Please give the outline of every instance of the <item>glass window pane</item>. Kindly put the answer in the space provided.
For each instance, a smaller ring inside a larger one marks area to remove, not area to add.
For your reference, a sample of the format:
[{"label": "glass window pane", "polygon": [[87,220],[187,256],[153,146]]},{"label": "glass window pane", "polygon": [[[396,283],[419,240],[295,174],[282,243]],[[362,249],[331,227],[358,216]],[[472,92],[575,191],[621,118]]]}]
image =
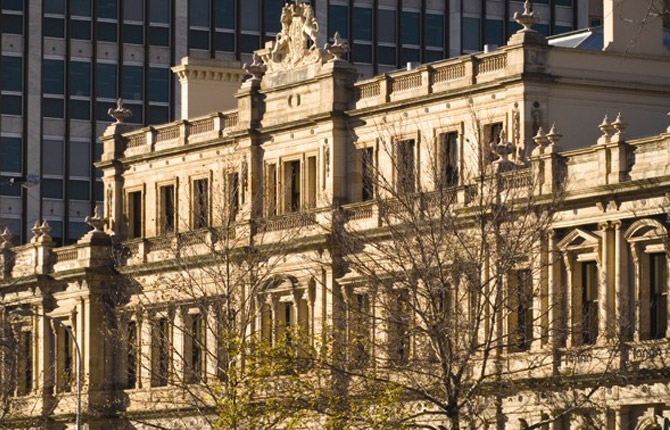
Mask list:
[{"label": "glass window pane", "polygon": [[[56,220],[48,220],[48,223],[51,228],[50,235],[57,246],[63,246],[63,222]],[[61,193],[62,196],[62,190]]]},{"label": "glass window pane", "polygon": [[567,33],[573,30],[572,26],[555,25],[555,34]]},{"label": "glass window pane", "polygon": [[545,36],[549,36],[550,34],[550,26],[547,24],[537,24],[532,28],[534,29],[541,33],[541,34]]},{"label": "glass window pane", "polygon": [[205,27],[209,28],[209,13],[210,9],[209,4],[209,0],[189,0],[189,25],[192,26]]},{"label": "glass window pane", "polygon": [[123,38],[125,43],[136,44],[143,44],[144,39],[143,36],[143,25],[125,24],[123,26]]},{"label": "glass window pane", "polygon": [[90,97],[90,83],[91,65],[89,62],[73,61],[70,64],[70,95]]},{"label": "glass window pane", "polygon": [[42,98],[42,112],[43,116],[47,117],[56,118],[64,118],[64,100],[61,98]]},{"label": "glass window pane", "polygon": [[4,0],[2,3],[2,9],[4,10],[8,10],[23,11],[23,0]]},{"label": "glass window pane", "polygon": [[523,27],[515,21],[509,21],[508,24],[508,37],[513,34],[522,29]]},{"label": "glass window pane", "polygon": [[70,109],[69,115],[71,119],[86,120],[90,120],[90,102],[85,100],[78,100],[74,99],[70,101],[69,109]]},{"label": "glass window pane", "polygon": [[259,0],[245,0],[240,3],[241,11],[240,16],[241,26],[241,30],[246,31],[259,31],[260,28],[259,21],[260,10],[259,5]]},{"label": "glass window pane", "polygon": [[0,171],[12,173],[22,173],[22,139],[18,137],[12,137],[2,136],[0,139]]},{"label": "glass window pane", "polygon": [[169,24],[170,20],[169,21],[170,13],[170,0],[150,0],[149,7],[149,12],[150,22],[161,23]]},{"label": "glass window pane", "polygon": [[462,40],[462,46],[463,50],[477,51],[481,50],[481,45],[480,36],[481,32],[480,25],[480,18],[463,17]]},{"label": "glass window pane", "polygon": [[123,74],[122,97],[127,100],[143,100],[143,66],[135,66],[123,65]]},{"label": "glass window pane", "polygon": [[252,53],[259,48],[259,36],[254,35],[242,34],[240,37],[240,48],[241,52],[246,53]]},{"label": "glass window pane", "polygon": [[70,0],[70,13],[75,16],[90,17],[91,15],[91,0]]},{"label": "glass window pane", "polygon": [[355,7],[353,11],[353,37],[355,40],[368,41],[372,41],[372,24],[373,26],[372,12],[372,8],[365,8]]},{"label": "glass window pane", "polygon": [[108,114],[108,110],[115,107],[117,105],[113,102],[96,102],[95,107],[95,119],[104,123],[108,123],[113,122],[111,118]]},{"label": "glass window pane", "polygon": [[170,31],[168,27],[162,27],[152,26],[149,30],[149,44],[156,46],[170,46]]},{"label": "glass window pane", "polygon": [[444,31],[443,27],[444,21],[444,16],[436,14],[427,14],[425,18],[425,40],[427,46],[443,47],[444,45],[443,39],[444,35]]},{"label": "glass window pane", "polygon": [[170,71],[166,68],[157,68],[154,67],[150,68],[149,85],[149,100],[159,102],[169,102],[169,81]]},{"label": "glass window pane", "polygon": [[441,60],[445,57],[443,51],[439,50],[440,51],[434,50],[426,50],[424,58],[424,62],[432,62]]},{"label": "glass window pane", "polygon": [[328,33],[329,37],[333,37],[335,32],[339,32],[340,36],[345,39],[348,39],[348,7],[341,5],[330,5],[328,13]]},{"label": "glass window pane", "polygon": [[281,24],[280,19],[282,11],[284,4],[284,0],[265,0],[265,20],[266,32],[277,33],[281,31]]},{"label": "glass window pane", "polygon": [[127,121],[127,122],[137,124],[143,124],[143,106],[140,104],[126,104],[126,107],[130,109],[132,113],[130,117]]},{"label": "glass window pane", "polygon": [[64,37],[64,32],[65,20],[61,18],[44,18],[43,23],[43,32],[45,37],[62,38]]},{"label": "glass window pane", "polygon": [[148,124],[161,124],[169,122],[169,108],[166,106],[151,106],[151,104],[148,108]]},{"label": "glass window pane", "polygon": [[572,0],[555,0],[555,4],[561,6],[572,6],[573,3]]},{"label": "glass window pane", "polygon": [[42,166],[43,174],[61,176],[64,174],[64,166],[63,161],[64,157],[63,152],[64,145],[62,140],[57,140],[45,139],[42,144]]},{"label": "glass window pane", "polygon": [[385,24],[378,26],[378,38],[379,42],[384,43],[396,43],[396,11],[384,9],[380,9],[378,12],[378,22]]},{"label": "glass window pane", "polygon": [[124,19],[134,21],[143,21],[143,0],[124,0],[123,7],[124,5]]},{"label": "glass window pane", "polygon": [[390,65],[396,65],[396,47],[379,46],[377,51],[378,59],[379,64]]},{"label": "glass window pane", "polygon": [[48,59],[43,60],[43,93],[48,94],[58,94],[60,95],[64,94],[64,60]]},{"label": "glass window pane", "polygon": [[416,63],[420,61],[420,53],[419,49],[407,48],[402,48],[401,51],[401,64],[405,64],[409,62],[413,62]]},{"label": "glass window pane", "polygon": [[0,96],[0,113],[8,115],[22,115],[22,95],[10,95],[4,94]]},{"label": "glass window pane", "polygon": [[23,34],[23,15],[2,14],[0,24],[0,32],[7,34],[17,34],[19,35]]},{"label": "glass window pane", "polygon": [[234,52],[235,46],[235,40],[234,33],[225,33],[216,31],[214,38],[215,49],[218,51],[223,51]]},{"label": "glass window pane", "polygon": [[235,0],[215,0],[215,26],[218,28],[230,29],[234,29],[235,17]]},{"label": "glass window pane", "polygon": [[88,20],[82,20],[78,19],[76,20],[70,20],[70,35],[72,39],[81,40],[91,40],[91,22]]},{"label": "glass window pane", "polygon": [[418,12],[412,12],[402,11],[402,43],[405,44],[420,45],[420,16]]},{"label": "glass window pane", "polygon": [[499,20],[486,19],[486,44],[492,44],[497,46],[501,46],[506,43],[503,38],[503,22]]},{"label": "glass window pane", "polygon": [[96,89],[97,97],[115,99],[118,97],[117,86],[117,64],[100,63],[96,63]]},{"label": "glass window pane", "polygon": [[97,0],[97,9],[98,17],[102,18],[113,19],[117,19],[117,0]]},{"label": "glass window pane", "polygon": [[21,92],[23,87],[22,61],[22,57],[6,56],[2,56],[0,60],[0,88],[4,91],[12,91]]},{"label": "glass window pane", "polygon": [[70,180],[68,182],[68,198],[74,200],[90,200],[90,181]]},{"label": "glass window pane", "polygon": [[65,12],[65,0],[44,0],[44,12],[46,13],[59,14],[63,15]]},{"label": "glass window pane", "polygon": [[87,224],[83,222],[70,222],[68,225],[68,236],[70,243],[74,243],[80,239],[92,228]]},{"label": "glass window pane", "polygon": [[358,63],[366,63],[370,64],[372,61],[372,45],[354,44],[352,51],[352,61]]},{"label": "glass window pane", "polygon": [[196,49],[205,50],[209,50],[209,31],[205,30],[189,30],[189,48]]},{"label": "glass window pane", "polygon": [[96,26],[97,37],[99,41],[108,42],[117,42],[117,24],[115,23],[102,22],[98,22]]},{"label": "glass window pane", "polygon": [[44,198],[63,199],[63,181],[58,179],[49,179],[43,178],[40,182],[42,194],[42,197]]},{"label": "glass window pane", "polygon": [[96,201],[100,202],[104,201],[104,190],[103,183],[100,181],[96,181],[94,184],[94,197]]}]

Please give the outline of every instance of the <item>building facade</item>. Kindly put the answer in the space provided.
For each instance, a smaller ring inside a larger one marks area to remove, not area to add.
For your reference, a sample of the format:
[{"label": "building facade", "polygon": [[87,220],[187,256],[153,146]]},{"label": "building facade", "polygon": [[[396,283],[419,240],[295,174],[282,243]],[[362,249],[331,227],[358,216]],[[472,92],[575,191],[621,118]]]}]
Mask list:
[{"label": "building facade", "polygon": [[[9,233],[2,234],[0,248],[0,322],[4,328],[2,357],[3,425],[12,428],[71,428],[76,417],[76,367],[82,365],[83,420],[89,428],[149,428],[153,425],[210,428],[207,416],[217,411],[213,404],[189,405],[176,387],[188,387],[190,392],[219,373],[220,310],[215,299],[220,266],[211,256],[261,249],[268,282],[248,301],[258,304],[248,321],[249,331],[274,343],[295,325],[317,338],[337,326],[350,333],[359,321],[350,315],[352,307],[375,314],[377,300],[356,270],[354,252],[331,239],[339,225],[371,242],[399,218],[388,216],[389,200],[417,199],[417,208],[434,207],[435,190],[447,190],[454,208],[467,212],[477,206],[477,178],[500,175],[502,188],[530,192],[539,208],[559,201],[536,254],[522,255],[505,285],[526,285],[535,293],[522,310],[521,304],[494,330],[517,340],[501,349],[512,376],[507,382],[547,381],[545,393],[569,394],[574,386],[595,390],[588,400],[555,417],[558,397],[545,398],[530,387],[499,398],[487,426],[514,429],[547,420],[546,429],[656,430],[670,414],[670,390],[667,377],[668,339],[668,183],[670,148],[668,109],[670,62],[658,21],[643,29],[635,46],[620,38],[630,32],[629,21],[605,21],[605,51],[590,51],[550,45],[542,34],[531,29],[538,19],[529,9],[516,17],[522,27],[502,49],[460,57],[360,80],[358,69],[344,58],[348,48],[339,38],[320,49],[312,8],[298,3],[281,10],[285,28],[244,66],[248,77],[235,94],[235,108],[140,129],[122,104],[109,111],[116,121],[101,134],[102,212],[86,219],[92,229],[71,246],[56,247],[48,215],[33,227],[30,243],[15,246]],[[206,96],[229,85],[230,65],[186,60],[175,68],[186,104],[210,103]],[[370,333],[389,361],[401,366],[425,358],[421,340],[382,317]],[[181,289],[195,273],[207,281],[188,291]],[[245,298],[251,279],[244,277],[235,294]],[[126,337],[103,329],[116,320]],[[347,352],[353,338],[344,336],[335,345]],[[624,12],[636,14],[635,1]],[[193,305],[206,296],[204,307]],[[441,181],[429,175],[433,167]]]},{"label": "building facade", "polygon": [[[131,122],[138,124],[158,124],[180,118],[180,86],[168,69],[184,57],[230,59],[235,69],[267,40],[273,39],[280,30],[279,16],[284,0],[154,0],[148,1],[90,0],[42,1],[8,0],[2,2],[1,46],[2,94],[0,129],[3,149],[1,219],[20,242],[30,237],[29,229],[35,219],[49,219],[57,243],[72,243],[87,229],[82,220],[96,202],[102,201],[100,173],[91,168],[91,162],[98,159],[102,149],[98,139],[107,125],[107,111],[120,96],[133,111]],[[409,61],[426,62],[483,49],[485,43],[500,45],[515,28],[509,17],[522,6],[518,1],[444,2],[433,1],[376,2],[370,1],[313,2],[321,32],[319,47],[338,29],[346,40],[351,32],[352,59],[366,76],[397,68]],[[536,5],[543,17],[541,31],[552,34],[587,25],[586,1],[559,0]],[[31,178],[33,187],[6,186],[12,177],[19,182]]]}]

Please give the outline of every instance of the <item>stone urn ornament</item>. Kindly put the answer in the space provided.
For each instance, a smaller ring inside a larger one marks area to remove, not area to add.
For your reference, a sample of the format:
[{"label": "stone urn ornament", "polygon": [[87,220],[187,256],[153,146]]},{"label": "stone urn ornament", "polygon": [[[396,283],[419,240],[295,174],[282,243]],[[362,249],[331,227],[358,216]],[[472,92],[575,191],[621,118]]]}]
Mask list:
[{"label": "stone urn ornament", "polygon": [[116,120],[115,124],[121,124],[125,122],[129,118],[132,116],[132,111],[128,108],[124,107],[123,104],[122,98],[118,98],[116,103],[116,107],[108,109],[108,115]]},{"label": "stone urn ornament", "polygon": [[330,61],[340,61],[345,54],[349,51],[349,47],[348,43],[342,41],[340,34],[336,31],[333,37],[333,44],[325,44],[324,48],[332,57]]}]

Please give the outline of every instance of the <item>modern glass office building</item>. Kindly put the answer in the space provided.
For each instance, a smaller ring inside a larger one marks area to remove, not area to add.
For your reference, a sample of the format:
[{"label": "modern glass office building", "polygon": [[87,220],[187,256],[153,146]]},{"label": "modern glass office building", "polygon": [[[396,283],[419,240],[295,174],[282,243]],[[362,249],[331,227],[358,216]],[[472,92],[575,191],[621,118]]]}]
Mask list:
[{"label": "modern glass office building", "polygon": [[[59,244],[74,242],[88,229],[83,220],[103,198],[100,174],[91,165],[102,154],[98,138],[110,121],[107,111],[120,96],[134,112],[130,122],[141,124],[162,123],[179,118],[179,84],[169,69],[185,56],[248,61],[251,53],[266,41],[274,39],[281,26],[279,19],[284,0],[0,0],[1,18],[0,96],[0,223],[12,230],[15,245],[30,238],[29,229],[36,220],[48,220],[52,230],[51,235]],[[521,1],[495,0],[312,0],[320,27],[321,45],[337,31],[353,47],[348,59],[357,65],[362,77],[400,68],[408,62],[428,62],[481,50],[485,44],[502,45],[517,28],[511,16],[523,6]],[[533,5],[543,20],[536,28],[548,35],[586,26],[590,18],[587,0],[536,0]],[[35,178],[30,187],[19,185],[29,177]]]}]

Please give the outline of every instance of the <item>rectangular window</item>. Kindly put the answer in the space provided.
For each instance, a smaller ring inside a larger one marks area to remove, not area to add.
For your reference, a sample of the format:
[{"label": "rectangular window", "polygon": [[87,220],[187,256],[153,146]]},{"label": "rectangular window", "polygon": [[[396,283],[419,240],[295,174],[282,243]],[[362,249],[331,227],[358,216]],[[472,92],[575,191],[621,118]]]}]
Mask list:
[{"label": "rectangular window", "polygon": [[68,187],[67,198],[73,200],[79,200],[86,201],[90,200],[90,181],[86,180],[68,180]]},{"label": "rectangular window", "polygon": [[371,42],[372,40],[373,23],[372,8],[354,7],[353,14],[353,36],[355,40],[366,41]]},{"label": "rectangular window", "polygon": [[397,144],[396,177],[397,191],[402,194],[409,193],[413,193],[415,190],[415,143],[413,139],[399,141]]},{"label": "rectangular window", "polygon": [[99,18],[112,19],[117,19],[117,0],[97,0],[97,13]]},{"label": "rectangular window", "polygon": [[501,46],[505,44],[504,36],[503,31],[503,22],[500,20],[486,19],[486,44]]},{"label": "rectangular window", "polygon": [[91,65],[89,62],[75,61],[70,62],[70,95],[75,96],[90,97],[91,77]]},{"label": "rectangular window", "polygon": [[62,328],[60,331],[62,335],[61,347],[60,350],[62,359],[61,362],[62,368],[60,389],[64,392],[71,392],[74,373],[73,372],[74,367],[73,358],[73,340],[69,330]]},{"label": "rectangular window", "polygon": [[75,141],[71,140],[69,143],[70,152],[69,157],[69,171],[70,177],[90,178],[92,166],[91,159],[91,143],[87,141]]},{"label": "rectangular window", "polygon": [[152,383],[153,386],[163,386],[167,385],[170,359],[170,349],[169,326],[167,318],[162,318],[155,322],[152,339],[153,341],[152,368],[153,372]]},{"label": "rectangular window", "polygon": [[52,14],[59,14],[64,15],[65,11],[65,0],[44,0],[44,12]]},{"label": "rectangular window", "polygon": [[70,11],[71,15],[83,17],[91,17],[91,0],[70,0]]},{"label": "rectangular window", "polygon": [[170,24],[170,0],[150,0],[149,5],[149,21],[152,23],[157,23]]},{"label": "rectangular window", "polygon": [[330,5],[328,13],[328,34],[331,39],[335,33],[335,32],[339,32],[339,35],[344,39],[348,39],[348,7],[343,5]]},{"label": "rectangular window", "polygon": [[29,331],[22,331],[18,331],[17,348],[17,360],[16,364],[17,370],[17,395],[26,395],[30,394],[33,388],[33,350],[32,333]]},{"label": "rectangular window", "polygon": [[465,51],[481,51],[481,22],[479,18],[469,17],[462,17],[462,49]]},{"label": "rectangular window", "polygon": [[202,377],[204,368],[204,326],[201,314],[195,314],[187,318],[187,334],[186,345],[187,361],[188,365],[186,378],[188,382],[194,383],[199,381]]},{"label": "rectangular window", "polygon": [[410,309],[407,294],[403,292],[393,292],[389,298],[388,321],[389,357],[394,365],[399,366],[407,364],[409,357],[410,335],[409,336]]},{"label": "rectangular window", "polygon": [[23,88],[23,64],[22,57],[14,56],[5,56],[3,55],[0,60],[0,74],[1,78],[0,83],[0,88],[2,91],[21,92]]},{"label": "rectangular window", "polygon": [[441,145],[439,153],[439,163],[440,175],[438,185],[441,185],[449,187],[457,185],[459,177],[458,136],[458,132],[450,132],[441,136]]},{"label": "rectangular window", "polygon": [[209,227],[209,196],[208,179],[193,180],[193,198],[192,205],[193,209],[192,216],[193,220],[192,223],[194,229],[199,229]]},{"label": "rectangular window", "polygon": [[118,38],[117,31],[117,23],[103,22],[98,21],[96,31],[98,41],[107,42],[117,42]]},{"label": "rectangular window", "polygon": [[239,173],[232,173],[228,175],[228,196],[229,216],[231,220],[235,219],[239,210],[240,205],[239,198]]},{"label": "rectangular window", "polygon": [[23,1],[24,0],[4,0],[2,5],[2,9],[5,10],[22,11],[24,10]]},{"label": "rectangular window", "polygon": [[49,179],[43,178],[40,183],[41,191],[42,198],[57,199],[63,199],[63,179]]},{"label": "rectangular window", "polygon": [[150,67],[149,72],[149,100],[155,102],[162,102],[166,103],[169,102],[169,87],[170,69],[166,68]]},{"label": "rectangular window", "polygon": [[123,41],[124,43],[140,45],[144,43],[144,29],[143,25],[139,24],[129,24],[125,23],[127,24],[123,24]]},{"label": "rectangular window", "polygon": [[370,333],[370,307],[369,296],[366,294],[359,293],[353,295],[351,302],[351,307],[349,310],[349,320],[350,328],[349,332],[351,349],[351,357],[353,366],[359,368],[367,364],[369,357],[369,352],[371,344]]},{"label": "rectangular window", "polygon": [[437,47],[442,48],[444,45],[444,16],[440,14],[429,14],[431,13],[425,15],[425,42],[427,46],[432,47]]},{"label": "rectangular window", "polygon": [[109,63],[96,63],[96,97],[103,98],[114,99],[118,97],[117,84],[117,65]]},{"label": "rectangular window", "polygon": [[68,223],[68,237],[67,244],[74,244],[86,234],[90,230],[90,226],[83,222],[78,222],[74,221]]},{"label": "rectangular window", "polygon": [[596,262],[586,262],[581,264],[581,274],[582,298],[581,302],[582,306],[582,339],[581,337],[582,344],[594,344],[598,334],[599,315],[598,306],[598,270]]},{"label": "rectangular window", "polygon": [[384,24],[378,26],[378,41],[381,43],[396,44],[396,11],[387,9],[378,9],[378,22]]},{"label": "rectangular window", "polygon": [[144,17],[143,11],[144,7],[143,0],[124,0],[123,7],[124,16],[124,20],[131,21],[143,21]]},{"label": "rectangular window", "polygon": [[516,271],[515,276],[511,284],[510,299],[511,316],[510,327],[510,344],[512,350],[521,351],[525,351],[529,349],[533,336],[533,295],[531,274],[530,270],[525,269]]},{"label": "rectangular window", "polygon": [[137,370],[138,358],[138,350],[137,345],[138,333],[137,324],[134,320],[128,323],[126,334],[126,388],[129,389],[134,389],[137,384],[138,368]]},{"label": "rectangular window", "polygon": [[402,40],[402,44],[409,45],[420,45],[420,14],[417,12],[402,11],[401,20],[402,25],[401,30]]},{"label": "rectangular window", "polygon": [[124,100],[143,100],[143,66],[125,65],[124,64],[123,69],[122,96]]},{"label": "rectangular window", "polygon": [[22,140],[20,137],[0,136],[0,172],[7,173],[21,174],[23,170],[22,167],[23,162],[22,155]]},{"label": "rectangular window", "polygon": [[175,208],[175,190],[174,185],[167,185],[159,188],[159,196],[160,200],[159,205],[160,210],[159,215],[159,220],[158,231],[161,233],[173,233],[175,230],[175,217],[176,213]]},{"label": "rectangular window", "polygon": [[142,236],[142,228],[143,208],[142,204],[143,200],[141,191],[137,191],[128,193],[127,201],[128,237],[130,239],[137,238]]},{"label": "rectangular window", "polygon": [[64,61],[59,59],[43,59],[43,93],[45,94],[64,95]]},{"label": "rectangular window", "polygon": [[259,20],[260,16],[260,11],[259,0],[246,0],[240,3],[240,29],[243,31],[248,31],[257,32],[260,28],[260,24]]},{"label": "rectangular window", "polygon": [[285,212],[294,212],[300,210],[301,204],[301,161],[292,161],[284,164],[284,181],[286,190],[285,191],[285,204],[284,208]]},{"label": "rectangular window", "polygon": [[651,339],[659,339],[666,337],[668,315],[667,304],[667,259],[665,253],[649,254],[649,334]]},{"label": "rectangular window", "polygon": [[316,156],[312,156],[307,158],[307,180],[306,184],[307,190],[307,199],[306,203],[308,208],[315,208],[317,203],[316,201],[317,191],[317,161]]},{"label": "rectangular window", "polygon": [[281,24],[280,19],[282,11],[284,4],[284,0],[265,0],[265,17],[266,33],[279,33],[281,29]]},{"label": "rectangular window", "polygon": [[277,164],[268,164],[266,167],[266,216],[277,216]]},{"label": "rectangular window", "polygon": [[235,0],[215,0],[215,24],[216,28],[219,28],[233,30],[235,29]]},{"label": "rectangular window", "polygon": [[365,148],[360,150],[361,166],[361,201],[368,201],[374,199],[374,171],[373,152],[373,148]]},{"label": "rectangular window", "polygon": [[[63,220],[54,220],[50,219],[48,222],[51,228],[50,234],[57,247],[63,246]],[[44,181],[41,183],[44,184]]]},{"label": "rectangular window", "polygon": [[210,24],[210,14],[209,16],[210,9],[209,4],[209,0],[189,0],[189,26],[202,27],[209,28]]}]

